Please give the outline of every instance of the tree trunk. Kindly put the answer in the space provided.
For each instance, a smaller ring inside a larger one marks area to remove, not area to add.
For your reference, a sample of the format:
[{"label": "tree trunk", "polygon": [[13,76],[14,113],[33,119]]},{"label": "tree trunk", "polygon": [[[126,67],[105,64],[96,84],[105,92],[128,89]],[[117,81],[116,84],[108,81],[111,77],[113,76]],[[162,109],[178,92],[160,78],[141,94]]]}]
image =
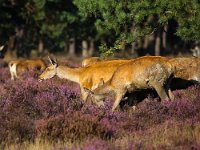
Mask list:
[{"label": "tree trunk", "polygon": [[136,57],[138,57],[138,53],[136,51],[136,47],[137,49],[136,44],[137,42],[136,41],[137,33],[135,29],[135,25],[133,22],[131,29],[132,34],[134,39],[135,39],[131,45],[131,54]]},{"label": "tree trunk", "polygon": [[131,45],[131,53],[132,57],[138,57],[138,53],[136,51],[136,42],[134,41]]},{"label": "tree trunk", "polygon": [[92,38],[90,41],[89,56],[91,57],[94,53],[94,40]]},{"label": "tree trunk", "polygon": [[82,40],[82,56],[84,57],[88,57],[88,42],[86,40]]},{"label": "tree trunk", "polygon": [[12,60],[17,58],[17,56],[15,46],[15,36],[10,36],[8,41],[6,43],[6,47],[7,47],[6,51],[4,55],[4,59],[7,60]]},{"label": "tree trunk", "polygon": [[160,34],[159,30],[156,35],[155,44],[155,55],[158,56],[160,55],[160,51],[161,39],[159,32]]},{"label": "tree trunk", "polygon": [[164,27],[164,29],[162,33],[162,45],[163,49],[166,49],[167,45],[167,28],[168,28],[166,24]]},{"label": "tree trunk", "polygon": [[143,48],[146,49],[148,48],[149,44],[149,36],[147,35],[145,35],[144,40]]},{"label": "tree trunk", "polygon": [[70,40],[69,49],[69,56],[75,56],[75,38],[71,38]]},{"label": "tree trunk", "polygon": [[38,45],[38,50],[39,54],[43,54],[44,50],[44,44],[43,40],[40,39]]}]

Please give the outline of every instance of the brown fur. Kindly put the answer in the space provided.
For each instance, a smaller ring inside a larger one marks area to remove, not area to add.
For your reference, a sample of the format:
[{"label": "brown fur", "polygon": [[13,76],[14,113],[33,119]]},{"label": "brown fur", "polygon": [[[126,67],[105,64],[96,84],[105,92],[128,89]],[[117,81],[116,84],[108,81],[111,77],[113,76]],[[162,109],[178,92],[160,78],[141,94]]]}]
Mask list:
[{"label": "brown fur", "polygon": [[179,89],[183,89],[187,88],[192,85],[200,83],[200,58],[192,57],[179,57],[177,58],[172,58],[169,60],[172,65],[176,68],[174,73],[174,77],[172,81],[171,88],[173,90]]},{"label": "brown fur", "polygon": [[[108,94],[114,93],[115,95],[115,101],[112,108],[113,112],[119,104],[120,102],[123,98],[126,92],[131,92],[135,91],[139,89],[146,89],[151,88],[156,90],[161,99],[169,99],[169,96],[172,100],[173,99],[173,95],[169,89],[170,81],[174,71],[174,67],[169,63],[167,58],[156,56],[148,56],[144,57],[141,57],[133,60],[123,65],[119,66],[115,72],[114,73],[111,79],[102,86],[97,88],[93,92],[89,92],[95,100],[93,100],[97,102]],[[88,90],[85,91],[88,92]]]},{"label": "brown fur", "polygon": [[200,82],[200,58],[194,57],[182,57],[178,58],[173,58],[168,61],[176,68],[174,73],[174,77],[177,78],[179,78],[187,80],[193,80],[199,82]]},{"label": "brown fur", "polygon": [[124,64],[130,61],[131,60],[123,60],[101,61],[103,62],[93,64],[87,67],[73,68],[67,67],[69,66],[64,66],[58,65],[56,61],[52,59],[50,59],[51,64],[46,69],[39,77],[39,80],[42,80],[49,79],[57,75],[60,78],[64,78],[77,83],[80,85],[81,90],[82,98],[84,101],[87,99],[88,93],[83,90],[83,87],[85,87],[91,90],[97,88],[102,78],[105,82],[107,81],[111,78],[114,72],[119,66]]},{"label": "brown fur", "polygon": [[19,78],[19,76],[20,76],[24,73],[31,70],[36,70],[43,71],[46,67],[46,66],[45,62],[41,59],[27,59],[25,60],[14,60],[9,62],[9,68],[11,76],[11,79],[14,80],[15,78]]},{"label": "brown fur", "polygon": [[81,65],[82,67],[86,67],[93,64],[98,63],[105,61],[119,60],[125,60],[123,59],[110,58],[112,59],[108,58],[110,59],[102,59],[99,57],[88,57],[90,58],[86,58],[82,61]]},{"label": "brown fur", "polygon": [[81,67],[85,67],[96,63],[101,61],[102,60],[98,57],[88,57],[90,58],[86,58],[83,60],[81,65],[83,66]]}]

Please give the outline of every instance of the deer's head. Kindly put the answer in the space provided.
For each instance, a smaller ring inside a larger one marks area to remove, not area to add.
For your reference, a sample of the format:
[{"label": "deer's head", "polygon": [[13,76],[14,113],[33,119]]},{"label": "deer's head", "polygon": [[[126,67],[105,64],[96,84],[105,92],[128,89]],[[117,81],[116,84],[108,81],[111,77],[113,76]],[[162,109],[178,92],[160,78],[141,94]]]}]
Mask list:
[{"label": "deer's head", "polygon": [[52,78],[57,74],[57,69],[58,65],[56,60],[54,57],[54,59],[49,57],[48,55],[48,57],[50,62],[50,64],[39,77],[38,81],[39,80],[40,81]]}]

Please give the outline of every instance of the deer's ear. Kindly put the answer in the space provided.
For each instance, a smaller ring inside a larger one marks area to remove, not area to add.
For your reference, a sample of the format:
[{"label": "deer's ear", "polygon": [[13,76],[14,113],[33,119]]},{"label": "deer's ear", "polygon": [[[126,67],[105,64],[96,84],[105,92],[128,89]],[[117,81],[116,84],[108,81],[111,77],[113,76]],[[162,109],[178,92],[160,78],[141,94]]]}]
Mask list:
[{"label": "deer's ear", "polygon": [[49,61],[52,65],[52,60],[48,54],[48,56]]},{"label": "deer's ear", "polygon": [[48,58],[51,64],[57,67],[58,66],[57,61],[54,57],[54,59],[49,56],[48,57]]},{"label": "deer's ear", "polygon": [[54,64],[57,64],[57,60],[55,56],[53,55],[52,59]]}]

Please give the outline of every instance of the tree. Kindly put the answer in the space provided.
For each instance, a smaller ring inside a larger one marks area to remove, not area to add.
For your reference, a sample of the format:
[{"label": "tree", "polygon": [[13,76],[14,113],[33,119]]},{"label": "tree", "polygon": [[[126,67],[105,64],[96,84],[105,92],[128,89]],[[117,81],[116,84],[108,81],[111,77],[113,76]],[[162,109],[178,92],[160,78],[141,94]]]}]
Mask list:
[{"label": "tree", "polygon": [[[156,1],[142,0],[143,1],[135,0],[70,0],[66,1],[58,0],[20,0],[0,0],[1,4],[0,9],[0,30],[1,44],[14,38],[15,47],[19,56],[27,57],[32,49],[39,49],[40,54],[46,46],[52,53],[56,48],[56,51],[71,48],[71,52],[75,54],[75,49],[80,49],[81,45],[85,51],[82,52],[83,55],[90,53],[90,49],[94,49],[95,43],[102,46],[99,47],[106,56],[112,54],[118,50],[124,49],[128,46],[132,46],[132,51],[136,48],[148,49],[148,53],[159,55],[162,53],[161,49],[170,49],[169,45],[173,45],[175,40],[169,36],[174,34],[182,40],[198,41],[200,37],[199,31],[200,27],[200,3],[196,0],[180,0],[174,1],[158,0]],[[151,53],[149,47],[153,45],[153,53]],[[175,29],[175,31],[170,31],[171,29]]]},{"label": "tree", "polygon": [[72,49],[71,52],[75,52],[76,44],[75,46],[76,40],[89,39],[92,41],[94,33],[94,26],[90,18],[83,18],[79,16],[77,7],[71,1],[67,1],[57,0],[56,1],[50,0],[29,0],[25,1],[9,0],[1,0],[0,13],[0,19],[2,20],[0,23],[0,30],[1,42],[3,45],[7,41],[9,41],[10,37],[14,37],[15,48],[18,56],[24,57],[28,57],[32,49],[38,49],[40,54],[46,46],[52,52],[52,49],[60,50],[69,47]]},{"label": "tree", "polygon": [[[184,1],[180,0],[174,1],[170,0],[170,1],[163,0],[153,1],[145,0],[141,1],[137,0],[98,0],[100,1],[92,0],[74,0],[82,15],[87,16],[95,16],[96,19],[95,24],[99,34],[106,33],[110,33],[114,35],[116,42],[110,50],[114,50],[120,48],[124,48],[120,46],[120,44],[124,45],[138,40],[146,35],[155,34],[155,38],[157,42],[156,47],[160,47],[159,45],[161,42],[166,43],[161,41],[162,32],[165,32],[166,26],[170,20],[177,22],[177,28],[175,34],[180,37],[184,40],[200,40],[199,28],[200,30],[200,3],[196,0],[186,0]],[[107,45],[102,47],[107,48]],[[109,49],[105,50],[109,52]]]},{"label": "tree", "polygon": [[92,40],[93,39],[92,35],[94,35],[94,26],[92,25],[92,21],[94,21],[90,18],[84,18],[79,15],[77,7],[75,6],[71,0],[69,1],[65,1],[59,0],[55,1],[49,0],[32,0],[34,1],[27,4],[31,9],[32,7],[31,12],[29,16],[33,21],[34,19],[35,24],[39,30],[39,33],[41,37],[39,37],[41,44],[41,38],[43,37],[47,37],[54,41],[54,47],[56,46],[60,48],[69,49],[69,53],[74,56],[76,45],[76,41],[79,40],[83,40],[86,39],[87,41],[89,36]]}]

